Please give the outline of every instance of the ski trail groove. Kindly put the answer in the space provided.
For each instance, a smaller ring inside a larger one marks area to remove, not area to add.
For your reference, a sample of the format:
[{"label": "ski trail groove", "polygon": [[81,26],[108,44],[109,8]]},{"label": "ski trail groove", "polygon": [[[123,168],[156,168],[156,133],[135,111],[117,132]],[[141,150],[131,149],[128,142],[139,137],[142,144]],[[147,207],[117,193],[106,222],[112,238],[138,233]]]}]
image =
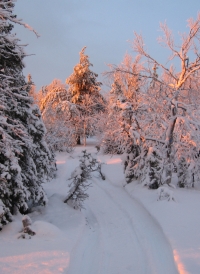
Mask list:
[{"label": "ski trail groove", "polygon": [[[101,205],[97,210],[97,218],[100,218],[99,222],[102,226],[103,237],[105,250],[104,251],[104,258],[100,273],[110,274],[133,273],[143,274],[149,272],[145,263],[146,260],[144,251],[141,246],[137,237],[133,232],[131,220],[128,215],[114,200],[109,197],[108,193],[103,189],[96,183],[97,188],[95,193],[98,193],[98,196],[103,197],[102,201],[105,206]],[[106,201],[110,201],[108,202],[109,208],[104,211],[104,206],[107,208]],[[102,193],[103,191],[103,195],[99,195],[101,190]]]},{"label": "ski trail groove", "polygon": [[[136,236],[139,241],[142,248],[144,250],[146,261],[145,263],[148,268],[144,273],[151,274],[149,273],[156,274],[154,273],[163,274],[168,273],[172,274],[174,273],[178,273],[173,257],[173,253],[171,247],[162,230],[162,229],[156,220],[149,213],[138,201],[134,199],[126,192],[124,188],[117,185],[115,185],[111,182],[96,182],[97,186],[102,189],[119,208],[123,211],[124,215],[131,220],[131,225],[133,232]],[[137,272],[138,274],[144,272]],[[162,268],[165,266],[165,269]]]},{"label": "ski trail groove", "polygon": [[99,230],[99,225],[97,220],[95,216],[89,206],[86,206],[85,211],[84,209],[85,220],[86,222],[84,226],[83,230],[75,247],[71,256],[69,268],[67,273],[72,274],[84,274],[95,273],[100,274],[99,270],[101,263],[101,258],[99,250],[101,247],[100,242],[100,238],[101,234]]}]

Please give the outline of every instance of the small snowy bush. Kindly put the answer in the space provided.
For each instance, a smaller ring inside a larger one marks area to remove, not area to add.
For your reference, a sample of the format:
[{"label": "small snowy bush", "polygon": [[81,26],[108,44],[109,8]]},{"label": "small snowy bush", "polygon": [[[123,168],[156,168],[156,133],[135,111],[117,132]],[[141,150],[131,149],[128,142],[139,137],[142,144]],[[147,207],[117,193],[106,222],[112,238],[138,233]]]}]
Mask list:
[{"label": "small snowy bush", "polygon": [[169,200],[167,201],[175,200],[173,195],[173,191],[169,189],[169,188],[165,186],[162,186],[157,189],[157,193],[158,197],[157,200]]},{"label": "small snowy bush", "polygon": [[27,215],[24,215],[22,219],[23,228],[23,232],[21,233],[20,234],[18,238],[21,239],[19,238],[26,239],[31,239],[31,236],[34,236],[36,233],[32,230],[31,226],[32,222],[31,218]]},{"label": "small snowy bush", "polygon": [[28,215],[24,215],[22,219],[23,226],[24,228],[31,225],[32,223],[31,219]]}]

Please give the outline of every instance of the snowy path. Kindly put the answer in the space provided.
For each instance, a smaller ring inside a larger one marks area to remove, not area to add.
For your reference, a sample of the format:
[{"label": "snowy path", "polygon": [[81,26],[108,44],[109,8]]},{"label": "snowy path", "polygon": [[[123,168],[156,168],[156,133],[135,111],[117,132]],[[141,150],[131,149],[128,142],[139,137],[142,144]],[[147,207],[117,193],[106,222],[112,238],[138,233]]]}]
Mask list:
[{"label": "snowy path", "polygon": [[86,210],[83,211],[87,222],[84,230],[72,254],[70,266],[68,272],[70,274],[123,274],[129,273],[146,274],[160,274],[164,273],[169,274],[178,273],[174,263],[172,250],[160,226],[141,204],[129,196],[123,187],[112,184],[111,180],[101,181],[98,179],[93,179],[93,186],[89,191],[90,198],[86,203]]},{"label": "snowy path", "polygon": [[[30,215],[33,222],[32,227],[37,234],[29,240],[17,239],[22,228],[21,215],[15,216],[15,220],[4,228],[0,235],[0,239],[3,247],[0,251],[0,273],[30,274],[55,274],[59,273],[68,274],[169,274],[178,273],[174,262],[172,249],[160,226],[143,205],[134,198],[130,196],[123,186],[124,178],[120,159],[117,155],[112,157],[108,155],[97,155],[99,160],[108,164],[102,166],[102,171],[106,177],[105,181],[93,176],[92,187],[88,189],[89,199],[84,202],[85,210],[79,211],[75,210],[63,202],[66,196],[71,172],[78,166],[80,153],[84,147],[78,147],[71,156],[65,153],[58,153],[57,157],[58,169],[58,174],[56,178],[44,186],[49,198],[48,206],[36,208]],[[87,151],[94,153],[94,146],[87,146]]]}]

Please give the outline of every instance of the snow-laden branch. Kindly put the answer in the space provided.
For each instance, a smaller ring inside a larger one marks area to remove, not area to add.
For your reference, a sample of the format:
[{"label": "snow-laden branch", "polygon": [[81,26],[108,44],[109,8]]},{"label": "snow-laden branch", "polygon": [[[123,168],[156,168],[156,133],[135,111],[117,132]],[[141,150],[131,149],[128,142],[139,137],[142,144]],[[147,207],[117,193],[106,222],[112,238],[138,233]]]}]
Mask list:
[{"label": "snow-laden branch", "polygon": [[[12,9],[6,8],[8,9],[4,9],[0,8],[0,19],[3,20],[8,20],[13,23],[18,24],[25,27],[26,28],[33,32],[34,32],[37,37],[40,37],[40,35],[30,26],[22,21],[22,19],[18,19],[13,16],[12,13]],[[13,4],[14,1],[9,1],[8,0],[7,5],[9,4]]]}]

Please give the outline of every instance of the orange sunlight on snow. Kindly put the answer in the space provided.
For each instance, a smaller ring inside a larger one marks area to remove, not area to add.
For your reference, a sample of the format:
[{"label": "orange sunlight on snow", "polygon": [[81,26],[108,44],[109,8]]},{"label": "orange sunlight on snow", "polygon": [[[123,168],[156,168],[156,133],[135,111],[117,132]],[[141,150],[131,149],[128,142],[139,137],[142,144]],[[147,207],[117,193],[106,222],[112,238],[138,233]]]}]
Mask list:
[{"label": "orange sunlight on snow", "polygon": [[181,261],[180,257],[177,251],[178,250],[173,250],[174,259],[178,269],[179,273],[180,274],[188,274],[190,273],[186,271],[182,262]]},{"label": "orange sunlight on snow", "polygon": [[69,264],[69,254],[68,252],[56,251],[40,251],[36,252],[35,252],[27,254],[12,256],[11,256],[0,258],[0,273],[13,274],[25,274],[29,273],[34,274],[53,274],[66,273],[66,269],[68,268]]},{"label": "orange sunlight on snow", "polygon": [[56,164],[65,164],[67,162],[65,161],[56,161]]},{"label": "orange sunlight on snow", "polygon": [[111,159],[107,161],[107,164],[113,164],[120,163],[123,161],[119,158],[115,158],[117,159]]}]

